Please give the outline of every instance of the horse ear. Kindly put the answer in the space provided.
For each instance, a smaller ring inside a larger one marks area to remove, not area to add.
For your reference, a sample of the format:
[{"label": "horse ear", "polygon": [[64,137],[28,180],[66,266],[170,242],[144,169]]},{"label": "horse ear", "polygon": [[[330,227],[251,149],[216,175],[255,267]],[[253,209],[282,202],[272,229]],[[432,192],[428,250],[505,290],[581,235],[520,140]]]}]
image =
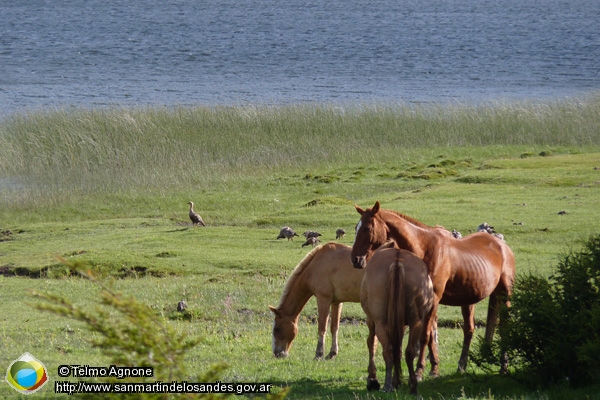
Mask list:
[{"label": "horse ear", "polygon": [[360,207],[357,205],[355,205],[355,207],[358,213],[362,215],[363,213],[364,215],[365,210]]},{"label": "horse ear", "polygon": [[372,211],[374,214],[378,212],[380,209],[380,205],[379,201],[376,201],[375,205],[373,206]]},{"label": "horse ear", "polygon": [[268,306],[271,311],[276,315],[279,316],[280,314],[279,310],[278,309],[274,307],[269,305],[270,306]]},{"label": "horse ear", "polygon": [[382,249],[394,248],[396,244],[397,243],[393,240],[388,240],[377,250]]}]

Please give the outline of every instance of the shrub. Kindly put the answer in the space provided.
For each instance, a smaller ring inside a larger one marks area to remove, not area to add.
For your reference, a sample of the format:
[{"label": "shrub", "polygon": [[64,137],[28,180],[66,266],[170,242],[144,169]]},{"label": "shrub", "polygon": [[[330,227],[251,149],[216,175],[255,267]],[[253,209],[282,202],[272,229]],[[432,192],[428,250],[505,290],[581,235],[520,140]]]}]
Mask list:
[{"label": "shrub", "polygon": [[[531,275],[519,277],[515,283],[511,309],[502,310],[503,323],[499,328],[499,341],[491,349],[480,346],[479,354],[474,355],[474,360],[499,360],[504,348],[508,351],[514,368],[529,375],[533,371],[547,385],[566,380],[573,386],[582,386],[593,382],[600,374],[600,234],[596,237],[591,237],[580,252],[570,252],[559,263],[554,273],[548,279]],[[492,356],[486,358],[485,353],[491,350]]]}]

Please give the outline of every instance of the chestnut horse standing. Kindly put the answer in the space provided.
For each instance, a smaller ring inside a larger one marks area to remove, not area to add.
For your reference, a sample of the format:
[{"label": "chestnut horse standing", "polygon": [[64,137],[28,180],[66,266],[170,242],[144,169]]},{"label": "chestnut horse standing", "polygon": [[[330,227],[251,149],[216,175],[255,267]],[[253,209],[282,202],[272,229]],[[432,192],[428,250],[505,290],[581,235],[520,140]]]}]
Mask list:
[{"label": "chestnut horse standing", "polygon": [[329,310],[331,305],[331,330],[332,340],[331,349],[326,358],[332,360],[338,353],[338,331],[343,302],[360,302],[360,287],[365,271],[353,268],[350,259],[351,247],[333,242],[313,248],[296,267],[289,278],[284,288],[278,308],[268,306],[275,315],[273,331],[272,351],[276,357],[287,357],[298,330],[297,324],[299,315],[307,302],[313,295],[317,297],[318,319],[318,341],[315,358],[322,358],[324,354],[324,342],[329,316]]},{"label": "chestnut horse standing", "polygon": [[[375,249],[388,240],[394,240],[399,247],[413,252],[427,264],[430,276],[434,286],[435,298],[434,307],[437,313],[438,304],[461,306],[464,320],[463,330],[464,334],[463,346],[458,365],[458,371],[464,371],[467,365],[468,353],[474,330],[474,304],[490,296],[489,302],[485,336],[486,341],[491,342],[493,338],[500,302],[504,302],[506,306],[510,306],[509,298],[511,294],[515,275],[515,264],[513,252],[503,240],[484,232],[473,233],[461,239],[456,239],[446,230],[440,227],[430,227],[412,218],[394,211],[381,209],[378,200],[372,208],[365,210],[355,205],[361,218],[356,228],[356,236],[352,251],[352,263],[357,268],[363,268]],[[502,362],[501,372],[507,372],[508,359],[504,356]],[[424,366],[424,354],[421,354],[417,365],[421,370]]]},{"label": "chestnut horse standing", "polygon": [[[390,248],[376,252],[367,264],[361,290],[361,305],[366,314],[369,331],[367,342],[369,350],[369,362],[367,384],[369,390],[379,389],[380,385],[376,377],[376,368],[374,360],[376,348],[375,334],[382,346],[386,369],[384,391],[392,391],[399,385],[401,378],[401,370],[402,342],[406,325],[409,325],[409,336],[405,354],[405,358],[409,373],[409,388],[411,393],[417,394],[417,377],[414,366],[414,360],[418,348],[420,354],[424,354],[426,345],[430,342],[430,336],[435,314],[433,285],[428,273],[427,265],[415,255],[409,251]],[[437,366],[437,355],[436,353],[434,362]]]}]

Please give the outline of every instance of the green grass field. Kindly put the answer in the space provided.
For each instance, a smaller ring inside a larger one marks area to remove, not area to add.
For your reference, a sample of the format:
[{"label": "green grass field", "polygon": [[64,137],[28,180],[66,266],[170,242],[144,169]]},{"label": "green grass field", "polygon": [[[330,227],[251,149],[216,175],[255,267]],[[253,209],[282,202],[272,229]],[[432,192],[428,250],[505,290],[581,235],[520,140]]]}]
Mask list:
[{"label": "green grass field", "polygon": [[[468,234],[487,221],[503,234],[515,253],[518,274],[551,274],[560,256],[572,249],[577,250],[590,234],[597,234],[600,211],[600,97],[544,104],[530,103],[442,107],[328,106],[78,110],[16,115],[0,120],[0,229],[2,233],[0,245],[0,366],[7,366],[26,351],[43,361],[50,373],[50,384],[34,396],[42,398],[60,397],[52,391],[58,364],[106,366],[110,361],[88,342],[93,335],[80,323],[36,310],[28,288],[62,295],[85,308],[97,303],[97,287],[82,278],[71,276],[58,259],[81,261],[116,290],[147,304],[179,331],[202,339],[186,358],[190,371],[201,371],[218,362],[228,363],[222,382],[271,382],[276,388],[291,387],[288,398],[411,398],[405,385],[397,393],[368,393],[365,388],[367,369],[366,328],[360,304],[345,304],[340,335],[340,355],[334,361],[313,361],[316,344],[316,303],[313,298],[302,312],[300,330],[289,359],[275,359],[271,352],[272,315],[266,306],[277,304],[288,275],[309,250],[298,237],[295,241],[275,240],[282,225],[289,225],[300,233],[311,228],[323,233],[322,242],[334,240],[336,227],[348,231],[342,242],[351,246],[358,217],[353,204],[369,208],[378,199],[384,208],[395,209],[431,225],[439,225]],[[511,376],[503,377],[470,366],[466,374],[455,373],[461,345],[460,308],[443,307],[440,312],[441,379],[425,379],[418,388],[425,399],[554,399],[595,398],[599,387],[572,389],[565,386],[534,390]],[[193,228],[187,216],[190,199],[207,224],[205,228]],[[188,302],[190,319],[181,319],[175,308],[181,298]],[[20,396],[5,383],[0,384],[0,397],[15,398]],[[486,302],[476,306],[477,320],[484,321]],[[383,359],[379,357],[379,372],[383,373]]]}]

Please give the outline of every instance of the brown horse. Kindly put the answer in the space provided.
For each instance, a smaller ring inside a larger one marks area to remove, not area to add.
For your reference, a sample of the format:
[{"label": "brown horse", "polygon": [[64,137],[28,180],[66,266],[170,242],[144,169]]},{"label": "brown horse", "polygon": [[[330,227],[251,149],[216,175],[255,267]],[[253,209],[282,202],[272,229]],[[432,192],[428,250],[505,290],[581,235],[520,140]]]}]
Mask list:
[{"label": "brown horse", "polygon": [[[381,344],[386,367],[386,376],[383,391],[392,391],[399,385],[401,377],[402,342],[406,325],[409,325],[409,336],[405,354],[405,358],[409,373],[409,388],[411,393],[417,394],[417,377],[414,366],[414,360],[417,349],[424,355],[426,345],[430,340],[430,335],[435,314],[433,285],[428,273],[427,265],[410,251],[395,249],[386,249],[376,252],[367,264],[361,290],[361,304],[366,314],[369,331],[367,342],[369,350],[369,362],[367,384],[369,390],[379,389],[374,358],[376,350],[376,335]],[[435,364],[438,361],[436,353]]]},{"label": "brown horse", "polygon": [[365,271],[353,268],[350,259],[351,247],[333,242],[315,248],[295,267],[284,288],[278,308],[268,306],[275,315],[273,331],[272,351],[276,357],[287,357],[298,330],[297,324],[299,315],[305,305],[312,296],[316,296],[318,312],[318,341],[315,358],[322,358],[324,354],[324,342],[329,316],[329,309],[331,305],[331,330],[332,340],[331,349],[326,358],[332,360],[338,353],[338,331],[343,302],[360,302],[360,287]]},{"label": "brown horse", "polygon": [[[362,268],[375,250],[388,240],[394,240],[399,247],[413,252],[426,263],[434,286],[436,311],[438,304],[461,306],[464,320],[463,330],[464,334],[463,346],[458,365],[458,371],[465,371],[468,359],[468,353],[474,330],[474,304],[490,296],[489,302],[485,338],[490,343],[493,338],[500,302],[504,302],[506,306],[510,306],[509,298],[511,294],[515,275],[515,264],[513,252],[503,240],[484,232],[473,233],[461,239],[456,239],[446,230],[440,227],[430,227],[412,218],[394,211],[381,209],[378,200],[371,209],[364,210],[356,205],[361,218],[356,228],[356,236],[352,251],[352,263],[357,268]],[[502,361],[501,372],[506,372],[508,360],[505,356]],[[424,366],[424,354],[420,354],[418,368]]]}]

